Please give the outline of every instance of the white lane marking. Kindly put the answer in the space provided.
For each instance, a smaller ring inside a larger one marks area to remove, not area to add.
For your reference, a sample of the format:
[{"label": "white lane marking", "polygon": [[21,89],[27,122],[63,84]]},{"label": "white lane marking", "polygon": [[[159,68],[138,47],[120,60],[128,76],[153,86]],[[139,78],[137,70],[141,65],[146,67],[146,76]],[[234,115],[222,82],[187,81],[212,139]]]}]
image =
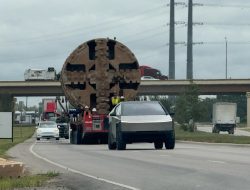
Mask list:
[{"label": "white lane marking", "polygon": [[36,157],[41,159],[49,163],[54,165],[71,172],[85,176],[93,179],[105,182],[111,184],[119,186],[125,188],[133,190],[141,190],[139,189],[134,187],[119,183],[109,180],[95,176],[89,174],[73,169],[52,161],[46,158],[41,156],[35,152],[34,153],[33,148],[36,143],[33,143],[30,147],[29,149],[32,154]]},{"label": "white lane marking", "polygon": [[208,160],[208,162],[217,163],[221,164],[225,164],[226,162],[215,160]]}]

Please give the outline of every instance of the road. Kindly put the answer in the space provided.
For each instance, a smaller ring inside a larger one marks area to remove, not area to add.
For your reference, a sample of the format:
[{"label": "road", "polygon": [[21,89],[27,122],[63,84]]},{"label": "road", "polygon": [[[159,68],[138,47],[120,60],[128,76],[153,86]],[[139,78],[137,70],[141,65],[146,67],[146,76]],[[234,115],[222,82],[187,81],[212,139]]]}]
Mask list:
[{"label": "road", "polygon": [[205,190],[218,190],[222,189],[233,190],[235,189],[248,190],[250,186],[250,146],[234,146],[213,144],[185,143],[177,142],[175,150],[153,150],[153,144],[134,144],[128,145],[126,151],[109,151],[106,145],[71,145],[65,140],[61,140],[57,142],[53,140],[36,142],[33,138],[30,141],[18,146],[10,151],[11,156],[21,157],[30,168],[41,170],[51,170],[58,171],[66,175],[72,174],[65,183],[69,183],[75,180],[75,187],[69,189],[127,189],[160,190],[164,189],[179,190],[183,189],[188,190],[200,189]]},{"label": "road", "polygon": [[[207,125],[202,124],[198,124],[197,127],[198,130],[201,131],[212,133],[212,125],[207,124]],[[250,132],[242,130],[238,128],[236,128],[235,131],[234,135],[237,136],[250,136]],[[220,134],[228,134],[228,132],[221,131]]]}]

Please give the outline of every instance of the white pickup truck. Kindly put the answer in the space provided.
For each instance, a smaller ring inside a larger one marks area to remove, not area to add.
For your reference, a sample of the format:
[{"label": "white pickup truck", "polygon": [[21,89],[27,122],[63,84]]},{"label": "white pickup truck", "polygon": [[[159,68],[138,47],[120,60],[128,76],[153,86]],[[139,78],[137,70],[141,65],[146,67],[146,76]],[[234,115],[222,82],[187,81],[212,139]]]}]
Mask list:
[{"label": "white pickup truck", "polygon": [[42,80],[56,80],[56,72],[54,68],[52,67],[47,68],[49,69],[29,69],[25,70],[24,77],[25,81]]}]

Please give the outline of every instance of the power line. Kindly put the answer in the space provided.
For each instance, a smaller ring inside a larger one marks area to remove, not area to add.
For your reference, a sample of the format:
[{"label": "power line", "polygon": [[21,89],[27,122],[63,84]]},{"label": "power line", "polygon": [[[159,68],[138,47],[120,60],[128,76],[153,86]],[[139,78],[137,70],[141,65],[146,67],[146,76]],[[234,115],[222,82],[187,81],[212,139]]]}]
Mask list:
[{"label": "power line", "polygon": [[[152,12],[153,10],[154,14],[156,9],[157,11],[158,9],[157,14],[162,13],[159,10],[165,7],[164,5],[159,5],[157,6],[141,12],[139,14],[138,12],[135,14],[125,18],[120,18],[110,19],[106,21],[93,25],[86,26],[77,28],[63,32],[58,33],[48,34],[32,37],[24,39],[16,40],[12,40],[4,42],[1,43],[8,44],[6,43],[14,44],[22,42],[21,43],[33,42],[51,40],[60,39],[71,36],[76,35],[83,35],[81,34],[85,31],[96,29],[101,29],[99,28],[105,29],[114,28],[122,25],[125,23],[131,23],[144,18],[146,16],[144,15],[148,16],[147,13]],[[118,26],[111,26],[113,25],[118,22]],[[152,17],[148,18],[150,19],[154,18]],[[132,19],[134,20],[129,20]]]},{"label": "power line", "polygon": [[226,26],[250,26],[250,23],[227,23],[213,22],[194,22],[194,25],[202,26],[205,25],[211,25]]},{"label": "power line", "polygon": [[161,26],[155,27],[146,29],[142,31],[139,31],[135,33],[126,35],[125,36],[121,36],[122,38],[133,37],[135,36],[138,37],[137,35],[144,34],[148,32],[157,30],[165,27],[165,25],[163,25]]},{"label": "power line", "polygon": [[[159,45],[161,46],[153,47],[153,50],[155,51],[151,51],[143,54],[141,56],[137,55],[136,57],[140,57],[142,59],[150,58],[155,56],[159,54],[157,53],[164,51],[165,53],[166,49],[164,49],[168,46],[164,45]],[[164,53],[163,55],[165,55]]]},{"label": "power line", "polygon": [[62,53],[58,54],[48,54],[33,56],[29,57],[25,56],[21,57],[13,57],[5,59],[0,59],[0,63],[6,64],[6,62],[12,62],[19,61],[17,62],[24,61],[30,61],[40,59],[50,58],[50,60],[53,58],[59,58],[59,57],[67,55],[67,53],[62,54]]},{"label": "power line", "polygon": [[[47,54],[28,57],[27,56],[15,57],[7,57],[3,55],[1,56],[0,57],[4,57],[6,59],[0,59],[0,63],[3,62],[23,61],[35,60],[39,59],[50,58],[56,57],[63,56],[67,55],[69,53],[62,53],[58,54]],[[150,40],[161,36],[166,34],[166,32],[165,31],[161,31],[163,32],[151,33],[141,38],[137,38],[133,40],[125,41],[125,43],[129,43],[132,44],[147,40],[147,41],[151,41]]]},{"label": "power line", "polygon": [[[228,23],[212,22],[193,22],[193,26],[200,26],[211,25],[226,26],[250,26],[250,23]],[[183,21],[177,21],[176,20],[175,25],[181,25],[186,27],[187,26],[187,22]],[[169,25],[169,23],[166,24]]]},{"label": "power line", "polygon": [[161,35],[166,35],[166,31],[161,32],[155,33],[149,35],[142,38],[138,38],[134,40],[125,41],[125,43],[131,43],[129,44],[134,43],[140,41],[148,40],[154,38],[159,37]]},{"label": "power line", "polygon": [[[235,45],[246,45],[250,44],[250,41],[227,41],[228,44]],[[218,42],[214,41],[208,41],[206,42],[202,42],[201,45],[205,44],[206,46],[206,44],[209,45],[224,45],[225,43],[225,41],[216,41]]]},{"label": "power line", "polygon": [[208,3],[195,3],[192,5],[200,7],[215,7],[230,8],[236,8],[245,9],[249,9],[250,7],[250,5],[234,4],[224,4]]}]

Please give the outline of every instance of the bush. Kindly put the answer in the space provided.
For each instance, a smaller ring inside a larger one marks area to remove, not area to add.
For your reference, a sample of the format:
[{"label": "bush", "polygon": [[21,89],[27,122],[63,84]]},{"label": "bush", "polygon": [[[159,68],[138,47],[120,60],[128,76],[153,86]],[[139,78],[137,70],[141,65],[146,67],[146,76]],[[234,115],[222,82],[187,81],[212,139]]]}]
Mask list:
[{"label": "bush", "polygon": [[184,123],[180,125],[180,128],[185,131],[192,132],[193,132],[197,131],[197,127],[194,123],[192,124],[190,124]]}]

